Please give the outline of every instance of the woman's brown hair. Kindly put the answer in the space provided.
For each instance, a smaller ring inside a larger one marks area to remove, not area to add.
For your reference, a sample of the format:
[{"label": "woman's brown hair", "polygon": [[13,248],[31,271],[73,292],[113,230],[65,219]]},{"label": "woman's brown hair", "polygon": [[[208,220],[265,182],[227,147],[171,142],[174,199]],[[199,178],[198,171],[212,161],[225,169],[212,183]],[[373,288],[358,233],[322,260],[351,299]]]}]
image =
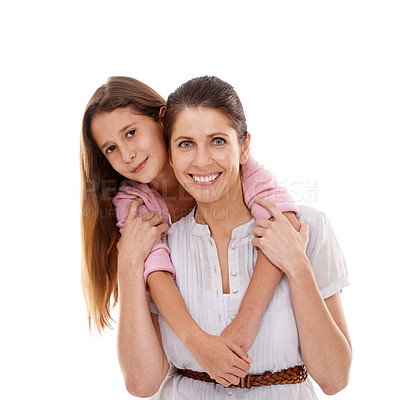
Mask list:
[{"label": "woman's brown hair", "polygon": [[169,149],[172,129],[178,115],[183,109],[207,108],[217,110],[226,116],[230,122],[233,129],[235,129],[238,135],[238,139],[241,144],[247,136],[247,125],[245,115],[242,104],[234,88],[229,84],[214,76],[204,76],[192,79],[183,84],[170,94],[167,100],[167,104],[163,122],[164,124],[164,137]]},{"label": "woman's brown hair", "polygon": [[80,148],[81,180],[81,226],[82,248],[82,287],[87,306],[90,330],[93,324],[100,333],[107,327],[111,327],[112,320],[110,309],[112,296],[114,307],[118,300],[117,257],[117,245],[120,235],[116,225],[116,221],[112,201],[121,183],[125,178],[113,169],[92,138],[91,125],[93,117],[102,112],[111,112],[117,108],[130,107],[135,112],[152,118],[158,122],[161,107],[165,106],[165,100],[152,89],[138,80],[127,77],[110,77],[106,83],[98,88],[88,103],[83,117]]}]

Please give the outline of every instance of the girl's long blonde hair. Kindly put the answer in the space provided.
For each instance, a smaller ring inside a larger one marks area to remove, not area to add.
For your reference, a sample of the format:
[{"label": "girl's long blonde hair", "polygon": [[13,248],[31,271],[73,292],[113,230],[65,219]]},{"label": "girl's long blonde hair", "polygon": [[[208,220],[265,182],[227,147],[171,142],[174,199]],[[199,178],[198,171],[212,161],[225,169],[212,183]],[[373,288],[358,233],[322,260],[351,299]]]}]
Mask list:
[{"label": "girl's long blonde hair", "polygon": [[91,122],[94,116],[103,112],[110,112],[118,108],[131,107],[133,111],[153,118],[155,121],[159,121],[160,108],[165,106],[165,100],[152,89],[138,80],[127,77],[111,77],[105,84],[98,88],[88,103],[83,117],[80,147],[81,181],[81,227],[82,249],[82,287],[87,306],[90,330],[93,324],[100,333],[107,327],[111,327],[111,297],[115,306],[118,300],[117,257],[117,245],[120,235],[116,225],[116,220],[112,203],[112,199],[116,194],[120,184],[125,178],[113,169],[92,138],[91,129]]}]

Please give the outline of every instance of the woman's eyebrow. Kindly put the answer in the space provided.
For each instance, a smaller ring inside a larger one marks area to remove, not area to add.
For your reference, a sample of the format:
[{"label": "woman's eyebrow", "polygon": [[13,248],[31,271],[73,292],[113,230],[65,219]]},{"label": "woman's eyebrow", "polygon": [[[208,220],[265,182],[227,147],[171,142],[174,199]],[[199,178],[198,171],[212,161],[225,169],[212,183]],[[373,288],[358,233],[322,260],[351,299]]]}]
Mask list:
[{"label": "woman's eyebrow", "polygon": [[[211,138],[217,136],[222,136],[229,137],[229,135],[222,132],[217,132],[213,133],[206,135],[206,138]],[[193,137],[192,137],[185,135],[187,136],[181,136],[175,139],[174,142],[175,142],[182,139],[189,140],[193,140]]]}]

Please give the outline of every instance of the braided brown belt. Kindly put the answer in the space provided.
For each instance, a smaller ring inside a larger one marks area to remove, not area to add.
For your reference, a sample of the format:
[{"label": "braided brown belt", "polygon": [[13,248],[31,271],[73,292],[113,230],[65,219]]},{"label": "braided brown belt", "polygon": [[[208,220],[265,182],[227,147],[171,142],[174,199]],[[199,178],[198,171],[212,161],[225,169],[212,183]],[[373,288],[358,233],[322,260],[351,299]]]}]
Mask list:
[{"label": "braided brown belt", "polygon": [[[240,378],[240,383],[236,385],[230,385],[233,386],[243,388],[250,388],[253,386],[292,384],[303,382],[307,379],[308,373],[304,365],[299,365],[292,368],[285,369],[277,372],[272,373],[266,370],[262,375],[248,375],[244,378]],[[205,372],[199,372],[186,369],[178,369],[177,372],[182,375],[193,379],[207,382],[218,383]]]}]

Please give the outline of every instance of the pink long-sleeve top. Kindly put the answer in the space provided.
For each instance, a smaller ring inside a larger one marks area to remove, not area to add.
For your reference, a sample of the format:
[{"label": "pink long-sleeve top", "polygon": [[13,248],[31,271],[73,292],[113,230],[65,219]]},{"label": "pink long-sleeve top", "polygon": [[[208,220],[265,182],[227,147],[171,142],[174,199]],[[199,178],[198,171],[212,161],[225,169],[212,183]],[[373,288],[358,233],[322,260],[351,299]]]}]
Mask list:
[{"label": "pink long-sleeve top", "polygon": [[[269,171],[266,170],[250,155],[247,162],[242,166],[241,173],[242,186],[245,204],[251,212],[254,218],[271,218],[271,216],[265,208],[255,203],[255,198],[260,197],[267,198],[271,201],[277,204],[281,212],[293,212],[298,215],[298,208],[285,188],[277,185],[274,175]],[[144,204],[140,206],[138,211],[139,217],[149,211],[153,211],[162,215],[165,222],[169,224],[169,214],[167,205],[165,201],[157,191],[148,185],[129,180],[125,180],[121,185],[119,191],[113,200],[117,222],[117,226],[122,234],[126,217],[127,217],[131,201],[139,196],[143,200]],[[147,280],[148,275],[152,272],[160,270],[171,272],[175,278],[175,270],[171,262],[169,249],[164,240],[158,239],[145,262],[144,269],[144,279]]]}]

